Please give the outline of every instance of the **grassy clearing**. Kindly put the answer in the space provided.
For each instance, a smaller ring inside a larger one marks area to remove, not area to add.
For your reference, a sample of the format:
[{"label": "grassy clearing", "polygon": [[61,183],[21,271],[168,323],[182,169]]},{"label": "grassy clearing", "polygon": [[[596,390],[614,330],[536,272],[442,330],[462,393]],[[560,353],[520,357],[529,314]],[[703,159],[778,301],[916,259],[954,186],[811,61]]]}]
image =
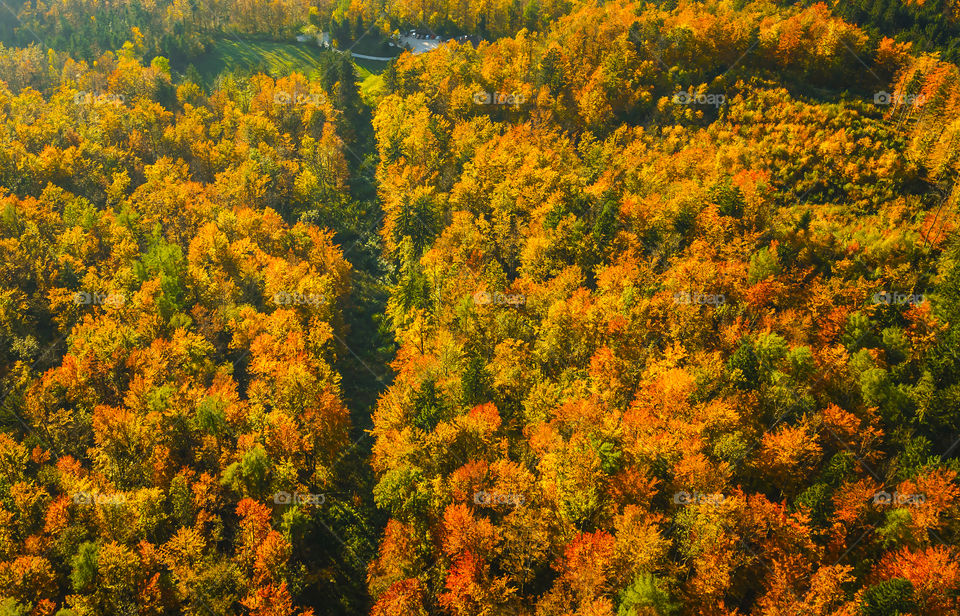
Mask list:
[{"label": "grassy clearing", "polygon": [[339,47],[345,50],[349,49],[352,53],[379,57],[398,56],[401,50],[397,48],[389,46],[386,41],[379,34],[367,33],[353,43],[348,45],[342,45]]},{"label": "grassy clearing", "polygon": [[[354,43],[344,48],[354,54],[381,57],[399,56],[402,51],[398,48],[388,46],[385,40],[374,34],[366,34]],[[364,79],[369,73],[380,74],[387,68],[388,62],[353,57],[353,61],[359,67],[363,69],[360,76]]]},{"label": "grassy clearing", "polygon": [[[217,76],[225,72],[262,72],[278,78],[297,71],[309,76],[318,67],[323,51],[311,44],[250,40],[222,39],[214,44],[210,51],[196,59],[193,63],[206,86],[210,86],[215,80]],[[386,69],[388,62],[354,59],[361,77],[365,77],[371,73],[378,74]],[[356,53],[364,53],[355,47]]]},{"label": "grassy clearing", "polygon": [[360,84],[360,94],[365,103],[374,109],[379,102],[387,93],[387,89],[382,75],[377,74],[367,73],[363,78]]},{"label": "grassy clearing", "polygon": [[246,40],[222,39],[215,43],[212,49],[195,61],[194,65],[208,85],[220,74],[229,71],[259,71],[275,76],[282,76],[297,71],[308,74],[317,69],[322,52],[316,47],[304,44]]},{"label": "grassy clearing", "polygon": [[362,77],[371,74],[379,75],[385,71],[389,63],[388,61],[380,61],[356,58],[354,56],[353,60],[354,64],[360,69],[358,73]]}]

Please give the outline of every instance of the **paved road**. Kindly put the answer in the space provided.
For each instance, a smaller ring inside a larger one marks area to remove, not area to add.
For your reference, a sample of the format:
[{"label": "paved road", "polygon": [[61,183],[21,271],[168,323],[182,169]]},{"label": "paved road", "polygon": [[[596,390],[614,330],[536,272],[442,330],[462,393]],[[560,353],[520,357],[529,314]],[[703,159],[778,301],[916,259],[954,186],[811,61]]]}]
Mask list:
[{"label": "paved road", "polygon": [[[433,39],[434,40],[419,39],[401,34],[400,41],[400,47],[404,48],[409,44],[411,53],[415,54],[424,53],[435,49],[441,45],[441,41]],[[368,60],[387,61],[394,59],[395,56],[373,56],[351,52],[352,56],[356,58]],[[337,49],[335,50],[344,53],[350,50],[342,50]]]},{"label": "paved road", "polygon": [[[361,54],[351,52],[352,57],[362,59],[368,60],[389,61],[395,58],[392,56],[387,56],[383,57],[379,56],[372,56]],[[345,51],[337,50],[342,53],[346,53]]]}]

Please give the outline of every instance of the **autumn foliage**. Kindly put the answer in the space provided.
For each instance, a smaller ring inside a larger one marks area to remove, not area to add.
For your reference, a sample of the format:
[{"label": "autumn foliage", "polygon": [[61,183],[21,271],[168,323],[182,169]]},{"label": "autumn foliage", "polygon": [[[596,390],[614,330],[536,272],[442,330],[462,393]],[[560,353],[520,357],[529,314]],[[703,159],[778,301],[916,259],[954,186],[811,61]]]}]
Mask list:
[{"label": "autumn foliage", "polygon": [[[777,614],[781,615],[960,614],[960,444],[960,241],[958,236],[960,69],[937,54],[845,19],[841,10],[823,3],[722,2],[392,3],[160,3],[148,10],[133,2],[24,4],[16,12],[57,44],[0,50],[0,613],[36,616],[369,614],[382,616]],[[430,53],[400,55],[362,96],[350,58],[332,51],[313,75],[223,75],[206,91],[156,54],[170,45],[192,58],[225,33],[289,36],[306,20],[352,32],[416,23],[485,33],[489,43],[448,42]]]}]

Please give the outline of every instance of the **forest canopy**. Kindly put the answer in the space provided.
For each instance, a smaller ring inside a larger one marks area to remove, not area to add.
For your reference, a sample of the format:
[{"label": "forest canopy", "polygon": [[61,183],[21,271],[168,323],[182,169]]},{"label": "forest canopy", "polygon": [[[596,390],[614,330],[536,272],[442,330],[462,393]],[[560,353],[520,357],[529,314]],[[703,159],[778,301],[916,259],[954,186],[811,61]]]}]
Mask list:
[{"label": "forest canopy", "polygon": [[[935,2],[827,3],[744,1],[457,3],[412,2],[63,2],[13,4],[0,29],[0,614],[24,616],[218,615],[669,616],[691,614],[948,615],[960,612],[960,237],[958,227],[960,105],[952,4]],[[228,70],[205,84],[190,70],[218,41],[231,40],[248,53],[304,35],[331,34],[329,46],[310,39],[312,64],[274,73]],[[372,35],[391,43],[429,33],[436,48],[409,49],[372,72],[351,46]]]}]

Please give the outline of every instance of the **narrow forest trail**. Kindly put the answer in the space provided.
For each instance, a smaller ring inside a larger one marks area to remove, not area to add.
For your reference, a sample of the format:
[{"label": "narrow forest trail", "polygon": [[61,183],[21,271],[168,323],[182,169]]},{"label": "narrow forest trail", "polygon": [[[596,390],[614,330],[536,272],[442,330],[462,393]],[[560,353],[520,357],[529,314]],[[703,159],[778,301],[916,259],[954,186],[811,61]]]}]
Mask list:
[{"label": "narrow forest trail", "polygon": [[[331,557],[338,565],[338,583],[351,598],[341,605],[353,605],[357,613],[367,613],[373,602],[367,586],[367,567],[376,557],[379,544],[388,518],[386,512],[378,510],[373,497],[376,480],[370,461],[374,440],[369,432],[373,427],[373,416],[379,396],[391,385],[393,375],[389,365],[396,355],[392,334],[384,325],[384,317],[390,295],[390,272],[382,257],[381,228],[383,217],[376,178],[373,172],[376,166],[376,150],[372,120],[374,109],[358,98],[352,101],[358,106],[348,116],[356,139],[347,147],[351,173],[352,210],[345,220],[330,221],[329,227],[335,231],[334,239],[352,268],[350,295],[343,310],[346,332],[343,338],[338,337],[336,371],[341,377],[341,396],[350,413],[349,445],[340,453],[334,472],[337,493],[352,498],[352,505],[327,516],[326,525],[319,537],[332,548]],[[354,78],[359,90],[359,79]]]}]

